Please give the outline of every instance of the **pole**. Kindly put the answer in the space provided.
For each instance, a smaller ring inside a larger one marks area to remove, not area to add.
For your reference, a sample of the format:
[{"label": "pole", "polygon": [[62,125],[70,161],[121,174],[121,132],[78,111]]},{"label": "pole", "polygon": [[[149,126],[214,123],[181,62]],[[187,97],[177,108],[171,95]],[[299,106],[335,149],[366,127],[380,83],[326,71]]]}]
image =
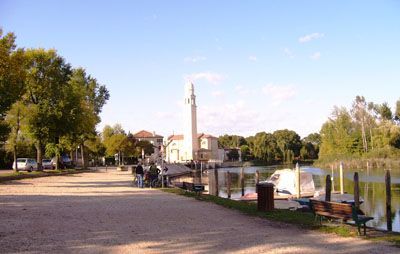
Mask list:
[{"label": "pole", "polygon": [[260,183],[259,182],[259,170],[256,170],[255,174],[256,176],[256,184]]},{"label": "pole", "polygon": [[387,229],[388,231],[392,231],[392,224],[391,205],[391,180],[390,171],[388,170],[386,170],[385,175],[386,194],[386,211],[387,225]]},{"label": "pole", "polygon": [[331,200],[331,185],[332,187],[331,176],[329,175],[326,176],[326,181],[325,196],[325,200],[326,202],[330,202]]},{"label": "pole", "polygon": [[344,194],[344,185],[343,181],[344,183],[343,168],[343,162],[340,162],[340,167],[339,165],[340,171],[340,193],[343,194]]},{"label": "pole", "polygon": [[231,197],[231,175],[229,171],[226,173],[227,189],[227,198],[230,199]]},{"label": "pole", "polygon": [[358,210],[360,206],[359,188],[359,177],[358,172],[355,172],[354,175],[354,200],[356,209]]},{"label": "pole", "polygon": [[296,164],[296,186],[297,198],[301,198],[301,190],[300,175],[300,169],[298,161]]},{"label": "pole", "polygon": [[164,185],[164,166],[163,153],[164,149],[162,149],[161,154],[161,179],[162,181],[161,186],[162,188],[166,187]]},{"label": "pole", "polygon": [[241,189],[242,195],[243,197],[245,193],[244,184],[244,169],[242,166],[240,174],[240,179]]},{"label": "pole", "polygon": [[334,167],[332,163],[331,168],[331,177],[332,189],[333,193],[335,191],[334,180]]},{"label": "pole", "polygon": [[215,188],[215,196],[218,196],[219,192],[218,187],[218,170],[216,169],[214,169],[214,174],[215,182],[214,180]]}]

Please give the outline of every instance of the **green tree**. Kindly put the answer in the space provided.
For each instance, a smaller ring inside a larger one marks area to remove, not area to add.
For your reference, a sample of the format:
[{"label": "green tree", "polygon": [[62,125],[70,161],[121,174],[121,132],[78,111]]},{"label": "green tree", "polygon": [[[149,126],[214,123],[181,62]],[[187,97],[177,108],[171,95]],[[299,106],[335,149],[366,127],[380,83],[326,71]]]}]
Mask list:
[{"label": "green tree", "polygon": [[[11,131],[8,137],[7,143],[8,151],[12,151],[14,160],[15,163],[17,161],[18,153],[18,146],[22,138],[23,133],[22,129],[26,126],[25,119],[29,112],[26,106],[21,102],[15,102],[12,106],[8,112],[5,119],[7,124],[8,124]],[[18,167],[16,163],[14,170],[18,172]]]},{"label": "green tree", "polygon": [[[277,144],[283,157],[283,162],[289,163],[293,163],[292,162],[293,157],[298,157],[300,154],[300,150],[302,146],[301,140],[299,135],[294,131],[286,129],[282,130],[278,130],[273,133],[273,135],[276,139]],[[291,151],[291,153],[289,152],[287,151]],[[291,156],[286,156],[289,155]]]},{"label": "green tree", "polygon": [[5,114],[10,108],[20,97],[24,90],[25,73],[24,64],[25,59],[23,50],[16,48],[15,40],[16,38],[13,33],[8,33],[3,36],[3,31],[0,27],[0,142],[5,141],[10,130],[7,123],[4,122]]},{"label": "green tree", "polygon": [[31,110],[28,121],[29,130],[30,134],[35,141],[35,145],[37,150],[37,159],[40,169],[41,165],[43,151],[47,143],[59,144],[59,138],[72,126],[67,123],[72,118],[68,113],[76,113],[71,110],[71,105],[68,95],[71,90],[68,84],[69,76],[71,73],[71,68],[62,57],[58,56],[55,50],[34,49],[30,49],[25,52],[27,73],[26,78],[26,89],[23,97],[24,103],[28,104]]},{"label": "green tree", "polygon": [[262,160],[266,162],[267,163],[272,163],[276,161],[281,156],[277,142],[275,136],[269,133],[263,132],[259,132],[261,133],[257,133],[254,137],[253,146],[253,153],[256,159]]}]

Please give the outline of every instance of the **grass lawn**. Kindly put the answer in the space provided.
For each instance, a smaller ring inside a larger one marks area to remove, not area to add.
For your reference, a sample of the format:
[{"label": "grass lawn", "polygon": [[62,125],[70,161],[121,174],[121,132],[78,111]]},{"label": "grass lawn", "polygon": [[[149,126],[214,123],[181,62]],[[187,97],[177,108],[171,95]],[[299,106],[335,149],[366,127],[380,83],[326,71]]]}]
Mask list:
[{"label": "grass lawn", "polygon": [[305,229],[316,230],[327,233],[334,233],[346,237],[360,237],[376,241],[387,241],[392,243],[399,247],[400,247],[400,233],[391,233],[372,229],[368,229],[367,236],[357,236],[357,227],[349,224],[329,223],[324,223],[321,225],[314,220],[314,215],[309,212],[303,212],[279,209],[269,212],[263,212],[257,211],[257,203],[244,202],[208,195],[202,195],[198,196],[194,193],[175,188],[163,188],[162,191],[194,198],[200,201],[211,202],[227,208],[234,209],[246,214],[271,220],[293,224]]}]

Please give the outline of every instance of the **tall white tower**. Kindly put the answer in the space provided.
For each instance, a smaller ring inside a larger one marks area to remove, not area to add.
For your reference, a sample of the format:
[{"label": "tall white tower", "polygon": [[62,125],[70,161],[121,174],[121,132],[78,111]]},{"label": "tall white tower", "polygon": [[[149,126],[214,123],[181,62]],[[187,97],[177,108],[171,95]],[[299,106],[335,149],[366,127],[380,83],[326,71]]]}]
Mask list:
[{"label": "tall white tower", "polygon": [[184,119],[184,153],[183,155],[185,160],[196,160],[196,154],[199,148],[197,134],[197,116],[196,112],[197,110],[196,101],[196,97],[194,93],[194,88],[193,84],[189,81],[185,86]]}]

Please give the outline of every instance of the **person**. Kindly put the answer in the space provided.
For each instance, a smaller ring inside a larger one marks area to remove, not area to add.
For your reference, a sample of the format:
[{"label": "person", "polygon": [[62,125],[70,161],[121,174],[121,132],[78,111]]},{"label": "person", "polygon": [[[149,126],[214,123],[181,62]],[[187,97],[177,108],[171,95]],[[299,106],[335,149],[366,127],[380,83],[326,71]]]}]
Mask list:
[{"label": "person", "polygon": [[153,165],[151,165],[149,170],[150,182],[150,187],[151,185],[151,184],[154,180],[158,178],[158,173],[159,175],[160,171],[154,163],[151,164]]},{"label": "person", "polygon": [[143,167],[142,167],[140,162],[139,162],[136,168],[136,175],[138,186],[138,188],[142,188],[144,187],[143,184],[143,180],[144,172]]}]

